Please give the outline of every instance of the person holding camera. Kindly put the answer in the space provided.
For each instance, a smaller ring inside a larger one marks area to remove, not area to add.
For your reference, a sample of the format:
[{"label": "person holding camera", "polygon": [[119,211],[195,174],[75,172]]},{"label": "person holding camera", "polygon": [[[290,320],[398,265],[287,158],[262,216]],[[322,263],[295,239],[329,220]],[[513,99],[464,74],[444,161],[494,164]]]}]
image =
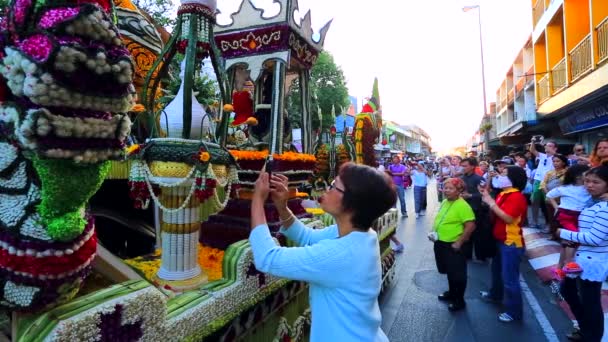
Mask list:
[{"label": "person holding camera", "polygon": [[521,192],[525,187],[527,180],[525,172],[520,166],[507,166],[501,174],[497,176],[496,183],[502,191],[494,200],[485,188],[480,188],[483,202],[487,204],[493,217],[493,233],[498,249],[497,255],[492,259],[492,283],[490,291],[480,291],[481,298],[490,302],[499,302],[504,301],[505,312],[499,314],[498,319],[506,323],[522,319],[523,313],[523,305],[521,289],[519,281],[520,273],[519,269],[521,257],[524,251],[523,222],[527,212],[527,201]]},{"label": "person holding camera", "polygon": [[447,274],[449,290],[438,296],[439,301],[449,302],[448,311],[458,311],[464,309],[466,305],[464,298],[467,282],[467,271],[466,256],[463,250],[463,246],[469,239],[475,228],[475,216],[471,207],[461,196],[465,189],[465,182],[459,178],[448,178],[444,183],[443,187],[444,199],[438,212],[433,225],[433,231],[429,233],[429,239],[434,242],[434,252],[437,269],[440,274]]},{"label": "person holding camera", "polygon": [[545,194],[540,186],[548,171],[554,170],[553,157],[557,152],[557,144],[553,141],[547,141],[544,146],[545,152],[543,153],[538,150],[542,148],[541,142],[543,140],[541,136],[534,136],[531,141],[529,150],[535,157],[538,163],[534,176],[533,190],[531,195],[532,209],[532,218],[531,227],[539,229],[541,228],[538,219],[538,212],[543,206],[543,213],[545,216],[545,222],[549,222],[549,217],[544,209],[545,203]]},{"label": "person holding camera", "polygon": [[[337,176],[319,200],[322,209],[333,217],[338,224],[321,229],[310,228],[297,219],[287,206],[289,197],[288,178],[281,174],[262,172],[256,181],[251,206],[251,229],[249,240],[256,270],[279,277],[308,282],[310,286],[310,303],[312,318],[310,341],[369,341],[384,342],[389,340],[381,329],[381,314],[378,302],[382,281],[381,258],[377,233],[369,227],[392,206],[397,198],[396,190],[388,175],[368,166],[345,162],[340,168]],[[276,207],[281,224],[281,233],[296,243],[299,247],[282,247],[277,244],[270,233],[264,210],[269,196]]]}]

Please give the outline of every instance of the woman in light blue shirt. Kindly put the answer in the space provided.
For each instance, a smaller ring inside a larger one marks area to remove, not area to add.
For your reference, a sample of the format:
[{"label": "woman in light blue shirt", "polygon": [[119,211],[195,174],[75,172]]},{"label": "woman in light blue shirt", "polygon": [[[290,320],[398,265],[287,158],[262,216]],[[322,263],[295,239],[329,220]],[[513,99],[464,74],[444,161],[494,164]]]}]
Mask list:
[{"label": "woman in light blue shirt", "polygon": [[[374,221],[392,207],[396,200],[396,189],[387,175],[368,166],[347,163],[340,168],[339,174],[319,201],[323,210],[333,216],[338,224],[319,230],[311,229],[296,219],[287,206],[289,195],[287,177],[273,173],[270,180],[268,173],[262,172],[256,183],[252,201],[251,218],[252,231],[249,238],[256,268],[261,271],[281,277],[310,282],[310,301],[312,316],[311,341],[389,341],[381,328],[381,316],[377,298],[380,292],[382,271],[377,233],[370,229]],[[270,235],[264,211],[264,204],[270,193],[282,223],[281,232],[300,247],[279,247]]]}]

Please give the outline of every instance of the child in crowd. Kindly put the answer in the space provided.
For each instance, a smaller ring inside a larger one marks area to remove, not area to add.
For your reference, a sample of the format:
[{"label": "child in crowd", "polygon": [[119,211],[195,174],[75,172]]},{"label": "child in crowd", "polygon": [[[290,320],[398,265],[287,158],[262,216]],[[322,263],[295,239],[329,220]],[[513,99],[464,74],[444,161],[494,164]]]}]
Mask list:
[{"label": "child in crowd", "polygon": [[[592,198],[583,185],[583,175],[590,167],[583,165],[573,165],[566,171],[562,185],[549,191],[546,195],[548,202],[554,207],[556,211],[554,223],[560,228],[566,229],[571,231],[578,232],[578,218],[581,212]],[[566,273],[580,273],[582,270],[573,260],[577,245],[571,242],[562,241],[563,248],[560,257],[557,270],[557,280],[561,280],[559,275],[563,274],[562,270]],[[557,201],[559,198],[559,205]]]}]

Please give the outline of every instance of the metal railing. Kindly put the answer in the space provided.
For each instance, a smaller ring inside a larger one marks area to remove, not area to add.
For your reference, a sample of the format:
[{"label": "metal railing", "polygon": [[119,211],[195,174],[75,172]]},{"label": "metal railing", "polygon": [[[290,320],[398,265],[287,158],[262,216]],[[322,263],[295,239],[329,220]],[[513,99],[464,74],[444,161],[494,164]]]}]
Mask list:
[{"label": "metal railing", "polygon": [[552,68],[551,73],[551,77],[552,95],[563,89],[567,86],[567,78],[566,59],[564,58]]},{"label": "metal railing", "polygon": [[598,64],[602,63],[608,60],[608,16],[596,27],[597,40],[598,44]]},{"label": "metal railing", "polygon": [[576,45],[570,52],[570,62],[571,78],[571,82],[574,82],[579,79],[583,76],[589,71],[593,69],[593,62],[591,44],[591,35],[588,35]]},{"label": "metal railing", "polygon": [[541,103],[548,99],[551,95],[551,92],[549,79],[549,75],[547,72],[547,74],[540,79],[539,78],[537,89],[538,95],[538,99],[539,103]]},{"label": "metal railing", "polygon": [[533,11],[533,21],[535,27],[536,25],[544,13],[545,11],[545,1],[543,0],[537,0],[534,6]]}]

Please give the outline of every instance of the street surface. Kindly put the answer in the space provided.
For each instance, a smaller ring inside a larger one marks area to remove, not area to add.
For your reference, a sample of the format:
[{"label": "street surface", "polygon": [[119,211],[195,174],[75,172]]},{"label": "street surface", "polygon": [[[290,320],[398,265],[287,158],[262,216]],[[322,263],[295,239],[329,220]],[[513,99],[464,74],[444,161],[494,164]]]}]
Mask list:
[{"label": "street surface", "polygon": [[557,304],[554,296],[531,267],[526,257],[521,258],[521,280],[524,304],[524,318],[521,322],[503,323],[498,321],[497,316],[500,312],[500,306],[483,302],[479,296],[479,290],[488,290],[490,283],[490,264],[468,263],[468,282],[465,298],[468,304],[465,310],[455,313],[448,312],[446,304],[439,301],[436,296],[447,289],[447,277],[437,272],[431,243],[427,238],[427,233],[431,226],[438,208],[435,182],[431,181],[428,188],[428,204],[427,215],[416,219],[414,212],[413,189],[406,190],[406,201],[409,217],[400,219],[397,236],[405,245],[405,251],[398,257],[396,274],[393,284],[380,298],[380,304],[383,317],[383,329],[392,342],[409,341],[440,342],[473,341],[512,342],[567,341],[566,334],[572,331],[572,323],[564,312]]}]

